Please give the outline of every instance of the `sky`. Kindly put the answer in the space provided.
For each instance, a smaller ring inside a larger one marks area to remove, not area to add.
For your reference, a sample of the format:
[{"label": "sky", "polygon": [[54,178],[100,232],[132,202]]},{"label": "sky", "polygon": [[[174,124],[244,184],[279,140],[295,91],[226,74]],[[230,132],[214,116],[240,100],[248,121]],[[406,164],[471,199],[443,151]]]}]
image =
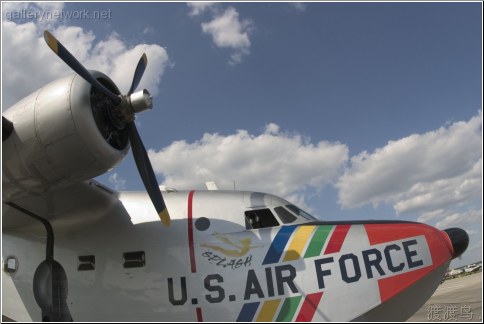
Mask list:
[{"label": "sky", "polygon": [[[126,93],[141,53],[147,53],[148,67],[138,89],[147,88],[154,97],[154,109],[137,115],[136,122],[160,184],[179,189],[205,189],[205,181],[215,181],[220,189],[254,190],[276,194],[302,207],[322,220],[391,219],[423,222],[439,228],[462,227],[470,234],[469,249],[452,265],[457,266],[482,260],[482,2],[452,3],[179,3],[8,3],[2,2],[2,111],[48,82],[72,72],[46,46],[42,36],[43,29],[48,29],[88,68],[105,72]],[[117,190],[144,190],[133,160],[129,153],[123,162],[97,180]]]}]

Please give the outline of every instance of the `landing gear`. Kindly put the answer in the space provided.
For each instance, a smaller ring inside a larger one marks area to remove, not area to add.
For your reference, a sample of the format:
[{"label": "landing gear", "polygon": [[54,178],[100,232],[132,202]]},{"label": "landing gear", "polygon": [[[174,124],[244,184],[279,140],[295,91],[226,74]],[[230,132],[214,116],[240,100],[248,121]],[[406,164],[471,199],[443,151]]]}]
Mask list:
[{"label": "landing gear", "polygon": [[33,291],[35,299],[42,311],[42,322],[60,322],[73,321],[67,305],[68,284],[66,272],[59,262],[54,260],[54,234],[51,224],[45,219],[11,202],[5,203],[15,209],[41,222],[45,227],[47,233],[46,254],[46,259],[40,263],[35,272],[33,280]]}]

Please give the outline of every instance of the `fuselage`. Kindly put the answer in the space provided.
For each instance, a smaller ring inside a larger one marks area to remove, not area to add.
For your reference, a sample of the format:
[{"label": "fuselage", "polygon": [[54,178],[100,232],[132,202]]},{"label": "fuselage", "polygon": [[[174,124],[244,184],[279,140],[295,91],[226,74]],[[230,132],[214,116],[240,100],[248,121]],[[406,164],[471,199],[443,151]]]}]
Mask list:
[{"label": "fuselage", "polygon": [[[419,223],[385,222],[328,222],[316,221],[285,200],[272,195],[253,192],[188,191],[168,193],[164,195],[172,220],[171,227],[163,227],[146,193],[121,193],[117,202],[95,218],[83,213],[72,217],[91,219],[84,224],[81,220],[75,227],[52,220],[56,232],[54,258],[65,268],[68,281],[68,307],[73,319],[79,321],[333,321],[366,320],[404,320],[413,314],[430,296],[438,285],[452,257],[452,246],[445,234],[435,228]],[[44,257],[45,239],[41,229],[35,226],[23,226],[3,231],[3,256],[15,256],[19,268],[12,274],[3,273],[3,314],[20,321],[41,320],[40,311],[32,293],[33,273]]]}]

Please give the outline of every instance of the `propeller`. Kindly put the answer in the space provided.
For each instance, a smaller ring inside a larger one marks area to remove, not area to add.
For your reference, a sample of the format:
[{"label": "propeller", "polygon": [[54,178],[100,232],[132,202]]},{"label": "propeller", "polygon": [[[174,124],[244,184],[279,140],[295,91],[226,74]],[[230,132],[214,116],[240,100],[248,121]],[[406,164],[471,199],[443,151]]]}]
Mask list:
[{"label": "propeller", "polygon": [[138,132],[134,121],[136,113],[152,108],[152,98],[148,90],[144,89],[134,93],[143,75],[147,65],[147,58],[146,53],[142,55],[137,65],[130,88],[127,95],[119,95],[114,93],[98,81],[47,29],[44,33],[44,38],[47,44],[56,54],[61,59],[73,70],[101,93],[105,95],[112,101],[113,105],[111,105],[113,122],[127,129],[134,159],[143,183],[158,214],[162,223],[166,226],[170,225],[170,217],[157,182],[153,169],[144,146]]},{"label": "propeller", "polygon": [[147,65],[147,58],[145,53],[143,53],[143,54],[139,61],[135,70],[135,71],[130,89],[127,94],[128,96],[132,94],[137,87],[143,75]]}]

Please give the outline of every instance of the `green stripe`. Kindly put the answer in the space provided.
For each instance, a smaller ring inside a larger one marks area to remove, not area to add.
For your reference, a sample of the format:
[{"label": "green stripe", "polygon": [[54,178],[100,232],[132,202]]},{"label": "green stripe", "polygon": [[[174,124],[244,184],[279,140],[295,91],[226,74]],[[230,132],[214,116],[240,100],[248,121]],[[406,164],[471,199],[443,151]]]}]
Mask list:
[{"label": "green stripe", "polygon": [[322,225],[324,226],[318,226],[318,227],[313,236],[311,242],[310,242],[305,254],[304,257],[305,258],[313,257],[321,255],[321,252],[327,239],[329,234],[334,226],[326,225]]},{"label": "green stripe", "polygon": [[277,317],[276,321],[279,322],[291,322],[298,307],[302,296],[294,296],[296,297],[292,297],[286,298]]}]

